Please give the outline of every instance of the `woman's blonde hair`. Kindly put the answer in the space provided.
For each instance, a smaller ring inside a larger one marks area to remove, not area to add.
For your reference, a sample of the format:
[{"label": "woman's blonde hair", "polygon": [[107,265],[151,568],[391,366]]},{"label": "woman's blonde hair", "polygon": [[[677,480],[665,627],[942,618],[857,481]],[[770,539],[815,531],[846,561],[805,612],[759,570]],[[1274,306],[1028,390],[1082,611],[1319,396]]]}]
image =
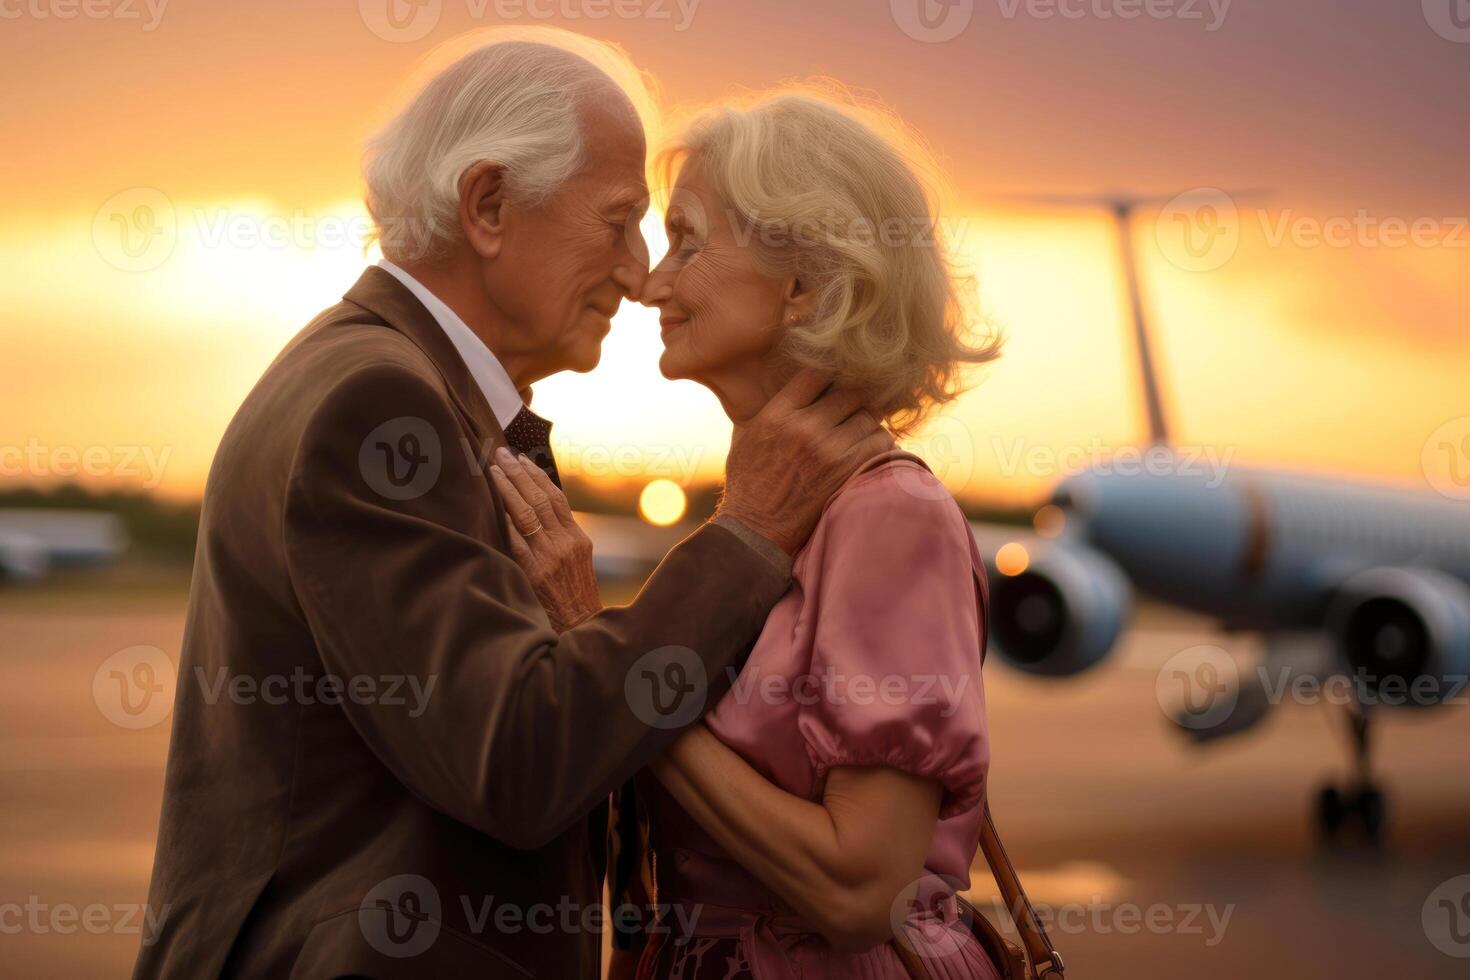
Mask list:
[{"label": "woman's blonde hair", "polygon": [[784,87],[701,114],[660,152],[656,170],[665,193],[683,166],[694,162],[730,211],[730,219],[755,248],[757,267],[771,276],[793,275],[816,296],[812,317],[785,330],[785,350],[799,364],[831,370],[839,382],[857,387],[894,432],[902,436],[918,426],[932,409],[953,399],[963,389],[963,366],[991,361],[999,355],[1001,339],[992,333],[972,346],[972,325],[979,317],[972,300],[973,280],[955,271],[938,217],[944,181],[920,140],[892,113],[873,101],[864,101],[832,81]]}]

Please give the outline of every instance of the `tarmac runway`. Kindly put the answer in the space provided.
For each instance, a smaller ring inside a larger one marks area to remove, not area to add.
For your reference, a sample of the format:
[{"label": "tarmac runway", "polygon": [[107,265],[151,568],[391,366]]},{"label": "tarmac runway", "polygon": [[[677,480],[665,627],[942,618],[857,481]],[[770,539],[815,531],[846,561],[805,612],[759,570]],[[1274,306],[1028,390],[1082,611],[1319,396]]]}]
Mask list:
[{"label": "tarmac runway", "polygon": [[[1173,653],[1198,643],[1216,643],[1249,655],[1249,638],[1221,638],[1199,623],[1145,612],[1111,660],[1086,677],[1056,683],[1024,678],[995,662],[985,671],[993,747],[991,802],[1001,831],[1075,978],[1193,977],[1464,977],[1470,969],[1470,876],[1470,837],[1470,708],[1390,713],[1380,727],[1377,764],[1380,780],[1391,795],[1388,840],[1380,847],[1319,845],[1311,809],[1317,788],[1347,768],[1337,720],[1328,708],[1285,702],[1258,730],[1203,752],[1185,744],[1167,724],[1155,689],[1160,667]],[[183,630],[183,595],[176,589],[95,593],[50,587],[0,592],[0,957],[0,975],[32,978],[126,976],[148,924],[138,907],[145,901],[168,737],[168,721],[135,732],[121,728],[99,710],[92,686],[102,662],[124,647],[154,646],[176,658]],[[984,902],[990,882],[983,866],[974,872],[975,897]]]}]

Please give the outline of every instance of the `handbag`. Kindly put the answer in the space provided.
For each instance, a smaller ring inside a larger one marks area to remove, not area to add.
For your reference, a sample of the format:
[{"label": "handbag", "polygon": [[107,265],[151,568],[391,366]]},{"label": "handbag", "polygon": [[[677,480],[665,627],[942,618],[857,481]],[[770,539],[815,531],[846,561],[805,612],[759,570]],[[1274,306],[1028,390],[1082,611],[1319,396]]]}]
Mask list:
[{"label": "handbag", "polygon": [[[1001,841],[987,804],[980,845],[1022,944],[1018,946],[959,894],[954,895],[960,918],[996,967],[1002,980],[1064,980],[1064,965],[1061,955],[1052,944],[1021,884],[1017,873]],[[893,940],[890,944],[912,980],[935,980],[924,959],[904,942]]]}]

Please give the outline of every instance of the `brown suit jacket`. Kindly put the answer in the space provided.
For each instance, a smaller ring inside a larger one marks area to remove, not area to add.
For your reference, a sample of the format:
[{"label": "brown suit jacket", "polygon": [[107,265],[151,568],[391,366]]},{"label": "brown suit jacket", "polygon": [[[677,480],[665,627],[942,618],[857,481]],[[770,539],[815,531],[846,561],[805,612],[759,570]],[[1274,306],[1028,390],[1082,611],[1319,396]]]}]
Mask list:
[{"label": "brown suit jacket", "polygon": [[790,580],[784,571],[721,525],[705,525],[672,551],[630,606],[611,609],[558,637],[507,548],[505,516],[482,464],[505,437],[465,366],[427,310],[388,273],[370,267],[339,305],[323,313],[289,344],[247,397],[222,440],[207,482],[188,614],[149,905],[165,924],[139,954],[137,977],[595,977],[599,966],[601,881],[589,812],[679,733],[650,717],[628,675],[646,654],[674,646],[685,678],[704,670],[711,707]]}]

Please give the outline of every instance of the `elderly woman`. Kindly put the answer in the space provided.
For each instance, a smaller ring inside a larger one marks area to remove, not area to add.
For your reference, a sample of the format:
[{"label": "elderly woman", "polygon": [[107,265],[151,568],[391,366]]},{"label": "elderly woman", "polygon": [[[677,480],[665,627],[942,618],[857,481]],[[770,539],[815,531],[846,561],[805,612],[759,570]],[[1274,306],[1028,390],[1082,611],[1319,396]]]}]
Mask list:
[{"label": "elderly woman", "polygon": [[[916,952],[932,977],[996,977],[979,943],[955,922],[953,892],[966,888],[983,818],[989,753],[982,686],[983,573],[966,520],[954,500],[914,456],[893,452],[850,479],[830,500],[810,541],[795,559],[792,588],[770,615],[733,690],[641,778],[659,902],[672,910],[639,962],[639,976],[703,980],[906,977]],[[900,437],[955,394],[959,366],[995,358],[997,343],[968,346],[958,284],[936,233],[936,216],[914,145],[888,117],[845,97],[792,90],[703,116],[661,157],[666,176],[676,178],[666,217],[670,248],[646,284],[641,301],[661,311],[664,376],[697,380],[712,390],[733,422],[750,419],[796,370],[815,366],[862,395],[868,411]],[[586,582],[586,572],[564,569],[564,580]]]}]

